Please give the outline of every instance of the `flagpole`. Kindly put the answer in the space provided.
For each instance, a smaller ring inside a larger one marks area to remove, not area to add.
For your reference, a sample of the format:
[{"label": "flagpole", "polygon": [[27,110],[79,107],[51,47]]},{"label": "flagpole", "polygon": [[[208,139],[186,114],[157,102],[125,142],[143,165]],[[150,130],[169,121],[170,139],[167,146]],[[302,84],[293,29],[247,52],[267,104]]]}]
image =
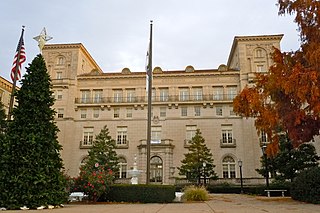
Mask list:
[{"label": "flagpole", "polygon": [[150,161],[151,137],[151,117],[152,111],[151,113],[152,107],[152,32],[153,22],[151,19],[150,24],[150,38],[148,60],[148,68],[147,72],[148,78],[148,112],[147,131],[147,165],[146,184],[148,185],[150,182]]},{"label": "flagpole", "polygon": [[13,83],[13,85],[10,100],[8,113],[8,117],[7,120],[11,121],[11,116],[13,107],[14,99],[14,95],[16,88],[16,84],[18,72],[20,64],[20,60],[21,50],[22,42],[24,31],[25,26],[22,26],[22,30],[21,35],[19,40],[17,57],[16,61]]}]

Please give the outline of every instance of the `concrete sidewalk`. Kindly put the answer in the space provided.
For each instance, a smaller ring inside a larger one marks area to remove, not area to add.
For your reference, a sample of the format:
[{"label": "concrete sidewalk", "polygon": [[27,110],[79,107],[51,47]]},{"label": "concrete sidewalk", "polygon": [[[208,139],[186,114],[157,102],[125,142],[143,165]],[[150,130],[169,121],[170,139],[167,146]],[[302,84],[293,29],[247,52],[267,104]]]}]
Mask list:
[{"label": "concrete sidewalk", "polygon": [[[96,204],[83,204],[71,203],[62,208],[51,210],[29,210],[26,212],[38,212],[40,211],[44,213],[48,212],[59,213],[69,213],[73,212],[80,213],[90,212],[99,213],[105,213],[109,212],[116,213],[205,213],[209,212],[216,213],[264,213],[268,212],[275,213],[313,213],[320,212],[320,205],[309,204],[301,202],[295,201],[288,197],[273,197],[269,198],[267,197],[233,194],[211,194],[211,200],[204,202],[176,203],[164,204]],[[4,211],[7,212],[16,212],[14,211]]]}]

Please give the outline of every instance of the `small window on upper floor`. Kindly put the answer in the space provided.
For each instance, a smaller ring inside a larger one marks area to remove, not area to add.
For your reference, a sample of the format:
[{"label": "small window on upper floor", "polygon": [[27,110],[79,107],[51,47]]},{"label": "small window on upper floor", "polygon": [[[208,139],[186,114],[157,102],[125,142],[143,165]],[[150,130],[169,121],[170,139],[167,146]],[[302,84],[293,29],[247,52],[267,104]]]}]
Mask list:
[{"label": "small window on upper floor", "polygon": [[62,72],[57,72],[56,75],[56,79],[62,79]]},{"label": "small window on upper floor", "polygon": [[62,90],[57,90],[57,100],[62,100]]},{"label": "small window on upper floor", "polygon": [[261,58],[265,56],[264,51],[265,50],[259,48],[255,50],[255,57],[257,58]]},{"label": "small window on upper floor", "polygon": [[63,56],[59,56],[57,59],[57,65],[63,65],[65,62],[65,58]]},{"label": "small window on upper floor", "polygon": [[64,109],[62,108],[58,108],[57,113],[57,117],[59,118],[63,118],[64,116]]},{"label": "small window on upper floor", "polygon": [[216,116],[222,116],[223,114],[223,108],[220,104],[219,106],[215,106]]},{"label": "small window on upper floor", "polygon": [[186,107],[181,107],[181,116],[183,117],[188,116],[188,108]]}]

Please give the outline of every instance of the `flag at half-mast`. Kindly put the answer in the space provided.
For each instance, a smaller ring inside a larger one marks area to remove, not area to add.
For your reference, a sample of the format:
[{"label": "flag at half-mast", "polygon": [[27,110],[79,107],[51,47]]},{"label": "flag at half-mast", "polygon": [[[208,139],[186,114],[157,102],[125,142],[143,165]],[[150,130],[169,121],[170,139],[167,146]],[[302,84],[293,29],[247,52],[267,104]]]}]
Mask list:
[{"label": "flag at half-mast", "polygon": [[[11,70],[11,78],[13,82],[16,75],[16,79],[14,80],[20,80],[21,78],[21,69],[22,65],[26,60],[26,56],[25,52],[23,36],[23,32],[22,32],[17,48],[14,58],[13,64]],[[15,76],[15,72],[17,72],[16,74]]]}]

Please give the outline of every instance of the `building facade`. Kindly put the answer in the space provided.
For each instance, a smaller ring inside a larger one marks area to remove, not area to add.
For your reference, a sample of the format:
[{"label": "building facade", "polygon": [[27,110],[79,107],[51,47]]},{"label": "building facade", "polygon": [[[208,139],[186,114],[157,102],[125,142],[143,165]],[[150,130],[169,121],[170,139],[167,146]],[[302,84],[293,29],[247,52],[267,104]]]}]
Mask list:
[{"label": "building facade", "polygon": [[[11,82],[10,82],[4,78],[0,76],[0,100],[3,105],[4,111],[5,109],[6,114],[8,114],[10,102],[12,90],[13,86]],[[17,86],[16,89],[19,89]],[[14,103],[15,105],[15,102]]]},{"label": "building facade", "polygon": [[[191,66],[187,66],[184,70],[170,71],[164,71],[159,67],[153,68],[151,147],[151,169],[150,182],[166,184],[174,183],[175,179],[178,175],[178,168],[188,149],[189,140],[194,136],[196,129],[200,129],[204,138],[213,155],[216,172],[220,178],[231,179],[240,177],[238,163],[241,158],[243,165],[243,178],[262,178],[254,169],[260,168],[260,158],[262,154],[260,142],[268,142],[264,135],[258,136],[252,119],[248,119],[235,115],[232,104],[234,98],[246,85],[254,83],[254,74],[266,72],[272,63],[271,54],[273,47],[280,48],[280,42],[283,35],[267,35],[265,36],[243,36],[234,38],[227,65],[221,65],[216,69],[198,70]],[[82,44],[49,44],[44,46],[43,53],[52,81],[56,101],[54,106],[57,112],[56,121],[60,131],[57,138],[63,147],[62,155],[67,173],[72,176],[78,176],[80,165],[87,154],[95,137],[106,124],[111,136],[116,140],[117,146],[116,150],[120,158],[120,169],[119,178],[128,178],[128,170],[133,166],[135,154],[137,157],[138,169],[146,171],[147,108],[146,79],[146,72],[131,72],[127,67],[117,73],[104,73]],[[146,176],[145,171],[140,175],[139,182],[144,183]]]}]

